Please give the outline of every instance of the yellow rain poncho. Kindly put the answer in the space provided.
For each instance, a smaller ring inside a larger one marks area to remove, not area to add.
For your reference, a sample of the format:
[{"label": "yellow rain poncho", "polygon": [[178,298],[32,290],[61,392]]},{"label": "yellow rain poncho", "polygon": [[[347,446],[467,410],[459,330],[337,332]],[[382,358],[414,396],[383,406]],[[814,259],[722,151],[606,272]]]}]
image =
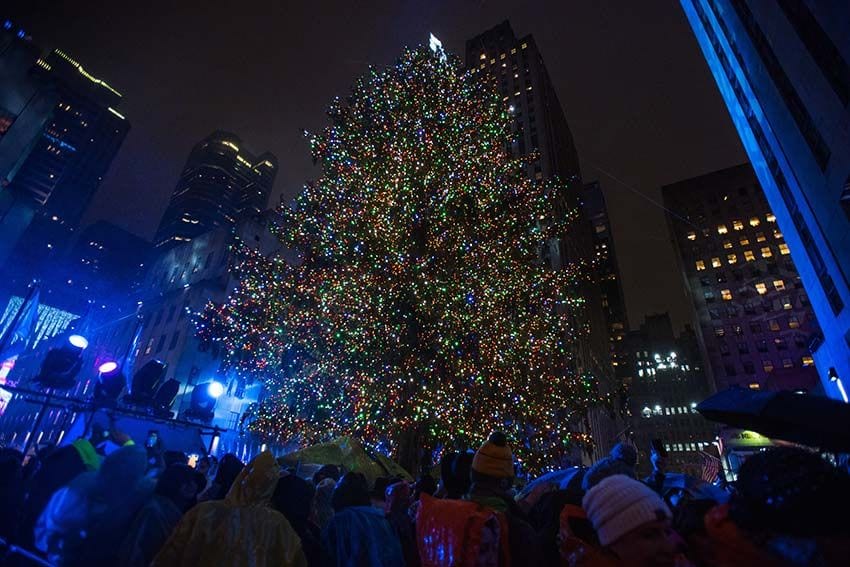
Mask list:
[{"label": "yellow rain poncho", "polygon": [[239,474],[224,501],[211,501],[199,503],[183,517],[166,543],[152,562],[153,567],[190,567],[235,566],[270,567],[307,566],[299,537],[283,515],[270,507],[269,503],[279,477],[279,468],[271,453],[265,452],[259,455]]}]

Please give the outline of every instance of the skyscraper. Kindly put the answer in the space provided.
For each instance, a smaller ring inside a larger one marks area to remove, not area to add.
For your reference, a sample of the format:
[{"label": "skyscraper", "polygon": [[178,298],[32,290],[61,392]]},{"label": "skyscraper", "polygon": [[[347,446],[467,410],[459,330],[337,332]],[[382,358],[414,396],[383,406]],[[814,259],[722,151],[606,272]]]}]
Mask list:
[{"label": "skyscraper", "polygon": [[8,87],[5,83],[0,116],[4,131],[0,141],[3,145],[3,188],[0,192],[0,227],[4,236],[0,251],[0,263],[12,255],[8,264],[27,277],[38,275],[39,263],[56,257],[75,231],[130,128],[128,121],[116,110],[123,96],[105,81],[93,75],[71,56],[58,48],[42,59],[36,46],[26,50],[9,41],[2,56],[3,65],[14,63],[14,68],[20,69],[27,64],[27,57],[32,57],[27,73],[12,73]]},{"label": "skyscraper", "polygon": [[158,247],[165,247],[189,241],[202,234],[215,228],[234,225],[239,217],[256,215],[265,209],[277,171],[277,158],[269,152],[256,156],[245,149],[241,140],[235,135],[221,131],[215,131],[192,149],[156,234],[155,243]]},{"label": "skyscraper", "polygon": [[615,373],[618,378],[627,378],[628,372],[627,355],[623,341],[629,329],[621,278],[618,266],[612,229],[605,199],[598,181],[594,181],[584,185],[582,208],[591,224],[595,257],[596,277],[599,286],[601,303],[607,326],[611,357]]},{"label": "skyscraper", "polygon": [[[565,188],[558,196],[554,214],[562,216],[573,210],[578,216],[569,233],[551,241],[541,251],[542,258],[556,270],[571,262],[583,267],[587,275],[595,276],[593,269],[594,250],[590,224],[581,205],[583,187],[576,148],[564,113],[533,35],[518,38],[507,21],[503,22],[466,42],[466,68],[483,81],[493,82],[514,119],[513,131],[515,139],[509,150],[516,156],[534,156],[527,168],[529,178],[540,180],[557,178]],[[575,310],[575,326],[585,331],[575,353],[579,372],[591,374],[598,379],[600,390],[607,395],[617,389],[614,385],[606,323],[596,282],[589,279],[580,285],[577,291],[585,301],[584,308]],[[597,457],[602,456],[615,441],[617,425],[595,408],[590,412],[589,419],[596,444]]]},{"label": "skyscraper", "polygon": [[680,258],[686,287],[694,305],[708,365],[718,390],[733,386],[772,390],[814,390],[820,385],[808,345],[819,329],[790,253],[790,249],[750,166],[745,164],[665,186],[661,189],[674,242]]},{"label": "skyscraper", "polygon": [[847,398],[843,383],[850,379],[850,62],[850,43],[847,39],[850,5],[846,2],[819,2],[811,0],[778,0],[772,3],[749,0],[680,0],[751,161],[804,284],[823,333],[813,346],[813,354],[825,390],[829,396]]}]

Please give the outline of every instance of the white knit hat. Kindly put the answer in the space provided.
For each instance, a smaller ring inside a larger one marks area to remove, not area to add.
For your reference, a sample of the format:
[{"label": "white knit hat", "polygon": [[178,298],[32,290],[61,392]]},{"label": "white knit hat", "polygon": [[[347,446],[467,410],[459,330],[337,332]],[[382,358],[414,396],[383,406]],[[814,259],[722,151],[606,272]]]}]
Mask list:
[{"label": "white knit hat", "polygon": [[614,475],[604,479],[588,491],[583,498],[582,505],[598,536],[600,543],[604,546],[611,544],[629,532],[646,523],[666,518],[671,518],[670,510],[657,493],[642,483],[624,475]]}]

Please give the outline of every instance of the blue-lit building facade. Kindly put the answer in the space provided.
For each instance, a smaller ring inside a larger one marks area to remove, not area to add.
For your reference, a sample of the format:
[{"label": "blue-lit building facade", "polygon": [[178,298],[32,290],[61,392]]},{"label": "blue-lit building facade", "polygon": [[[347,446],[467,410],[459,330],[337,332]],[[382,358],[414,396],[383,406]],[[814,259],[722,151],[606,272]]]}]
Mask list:
[{"label": "blue-lit building facade", "polygon": [[715,79],[802,279],[823,334],[810,346],[826,395],[847,400],[844,383],[850,380],[850,180],[850,4],[844,2],[820,2],[801,0],[779,0],[772,2],[737,0],[680,0],[683,8]]}]

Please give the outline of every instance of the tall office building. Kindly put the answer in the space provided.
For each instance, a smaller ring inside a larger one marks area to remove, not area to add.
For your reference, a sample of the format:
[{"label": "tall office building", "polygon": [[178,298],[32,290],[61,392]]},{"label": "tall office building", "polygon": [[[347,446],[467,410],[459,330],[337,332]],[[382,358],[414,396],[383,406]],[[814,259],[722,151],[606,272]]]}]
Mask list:
[{"label": "tall office building", "polygon": [[629,399],[631,436],[639,454],[639,471],[641,475],[650,473],[650,448],[652,440],[658,440],[668,451],[668,469],[699,477],[708,469],[712,459],[719,465],[717,450],[713,448],[714,426],[697,413],[696,405],[709,395],[710,389],[694,331],[688,327],[678,337],[674,335],[669,313],[647,316],[639,329],[628,333],[623,350],[629,375]]},{"label": "tall office building", "polygon": [[8,38],[12,23],[8,22],[9,26],[0,59],[0,68],[9,72],[9,83],[3,85],[0,111],[3,187],[0,191],[0,228],[4,236],[0,249],[0,262],[4,261],[25,279],[39,275],[39,269],[62,253],[81,220],[130,128],[128,121],[116,110],[123,96],[105,81],[93,75],[67,53],[57,49],[41,59],[38,47],[21,45],[27,36]]},{"label": "tall office building", "polygon": [[221,131],[216,131],[193,147],[155,237],[155,244],[159,247],[166,247],[189,241],[206,232],[220,227],[233,226],[240,217],[248,217],[258,214],[265,209],[277,171],[278,165],[276,157],[268,152],[256,156],[245,149],[241,140],[235,135]]},{"label": "tall office building", "polygon": [[785,238],[750,166],[744,164],[666,186],[661,188],[671,230],[681,262],[685,282],[696,311],[701,339],[705,348],[706,360],[718,390],[737,385],[755,389],[778,390],[812,390],[820,386],[809,347],[813,336],[817,335],[818,327]]},{"label": "tall office building", "polygon": [[598,286],[600,290],[600,298],[607,325],[611,357],[616,377],[625,379],[628,375],[628,363],[624,340],[629,329],[621,278],[616,255],[613,235],[605,198],[598,181],[594,181],[584,185],[582,208],[591,224]]},{"label": "tall office building", "polygon": [[[517,38],[509,22],[505,21],[466,42],[466,66],[470,73],[494,84],[514,118],[514,141],[510,149],[515,156],[536,156],[526,168],[529,178],[540,180],[557,178],[564,187],[555,206],[555,215],[564,215],[574,210],[579,216],[568,234],[552,240],[541,251],[542,259],[557,270],[570,261],[584,266],[588,276],[594,276],[593,267],[594,250],[590,224],[581,206],[583,188],[577,153],[566,118],[540,52],[532,35]],[[576,290],[586,301],[583,309],[576,311],[574,320],[576,327],[587,331],[578,344],[575,354],[578,364],[577,371],[592,374],[599,380],[601,394],[614,396],[619,388],[614,384],[605,319],[596,282],[588,280]],[[605,412],[595,408],[588,417],[596,445],[596,457],[603,456],[616,440],[618,427]]]},{"label": "tall office building", "polygon": [[813,347],[813,355],[827,395],[847,399],[843,384],[850,379],[850,62],[850,3],[837,1],[791,0],[760,2],[753,0],[680,0],[721,93],[796,264],[824,335]]}]

